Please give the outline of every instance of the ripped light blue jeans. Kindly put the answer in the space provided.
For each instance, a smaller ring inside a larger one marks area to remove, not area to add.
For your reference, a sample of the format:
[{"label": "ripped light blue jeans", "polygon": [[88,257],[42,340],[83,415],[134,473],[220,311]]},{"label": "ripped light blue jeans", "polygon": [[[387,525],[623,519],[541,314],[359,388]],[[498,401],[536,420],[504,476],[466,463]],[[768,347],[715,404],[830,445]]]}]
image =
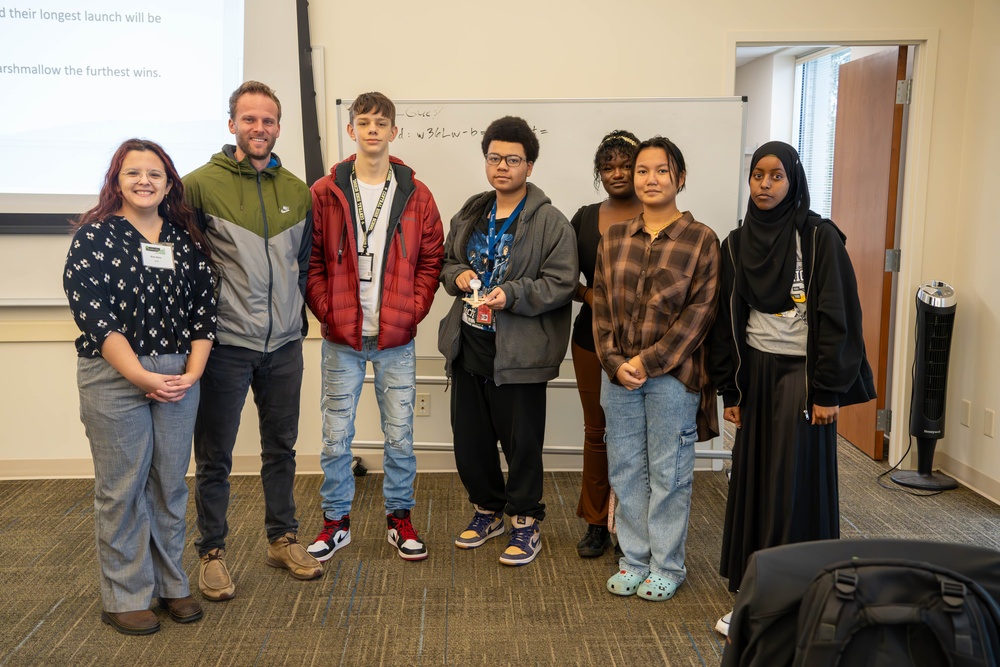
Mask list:
[{"label": "ripped light blue jeans", "polygon": [[688,529],[697,433],[696,417],[700,398],[699,394],[688,392],[683,384],[671,375],[651,377],[639,388],[632,391],[613,383],[603,373],[601,401],[607,420],[606,437],[610,481],[617,498],[615,517],[618,539],[624,555],[619,562],[620,569],[645,577],[650,571],[680,584],[686,579],[685,546]]},{"label": "ripped light blue jeans", "polygon": [[416,381],[414,343],[383,350],[377,350],[377,336],[365,336],[361,351],[324,340],[322,347],[322,382],[323,444],[320,460],[325,477],[320,490],[324,512],[327,518],[338,519],[350,513],[356,485],[351,468],[352,455],[351,446],[355,433],[355,421],[368,361],[373,365],[375,389],[384,437],[383,484],[386,512],[398,509],[410,509],[414,506],[413,487],[416,470],[416,460],[413,450],[413,411]]}]

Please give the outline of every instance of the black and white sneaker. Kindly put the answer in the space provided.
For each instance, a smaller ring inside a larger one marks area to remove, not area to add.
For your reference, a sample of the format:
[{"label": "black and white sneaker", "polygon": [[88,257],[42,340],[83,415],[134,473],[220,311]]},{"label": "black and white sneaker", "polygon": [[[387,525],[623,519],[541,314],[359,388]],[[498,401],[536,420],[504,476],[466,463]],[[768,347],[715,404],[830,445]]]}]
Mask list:
[{"label": "black and white sneaker", "polygon": [[715,627],[716,631],[723,635],[728,637],[729,633],[731,620],[732,616],[732,610],[718,620]]},{"label": "black and white sneaker", "polygon": [[425,559],[429,556],[426,546],[419,538],[412,524],[410,517],[410,511],[405,509],[398,509],[387,515],[388,542],[394,546],[402,559],[413,561]]},{"label": "black and white sneaker", "polygon": [[306,550],[312,556],[318,561],[324,562],[330,559],[336,551],[350,544],[351,540],[349,515],[345,515],[338,520],[331,520],[324,517],[324,527],[314,541]]}]

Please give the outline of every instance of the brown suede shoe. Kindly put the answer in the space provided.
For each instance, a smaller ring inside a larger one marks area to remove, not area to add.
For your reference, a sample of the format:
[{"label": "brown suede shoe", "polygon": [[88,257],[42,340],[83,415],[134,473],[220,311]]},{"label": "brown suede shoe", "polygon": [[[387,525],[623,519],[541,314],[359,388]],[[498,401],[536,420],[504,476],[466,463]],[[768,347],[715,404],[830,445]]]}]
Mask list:
[{"label": "brown suede shoe", "polygon": [[235,594],[235,587],[224,561],[225,550],[219,548],[211,550],[204,555],[200,557],[199,572],[199,588],[203,597],[209,600],[220,601],[231,599]]},{"label": "brown suede shoe", "polygon": [[196,621],[202,618],[203,612],[201,605],[190,595],[182,598],[169,598],[161,597],[160,602],[161,606],[167,609],[172,619],[178,623],[188,623]]},{"label": "brown suede shoe", "polygon": [[127,635],[147,635],[157,632],[161,627],[155,614],[148,609],[134,611],[113,613],[104,611],[101,612],[101,618],[103,622],[110,625],[118,632]]},{"label": "brown suede shoe", "polygon": [[297,541],[296,535],[292,533],[287,533],[282,537],[269,544],[265,563],[272,567],[289,569],[290,575],[298,579],[305,580],[315,579],[322,576],[323,572],[322,565],[303,548]]}]

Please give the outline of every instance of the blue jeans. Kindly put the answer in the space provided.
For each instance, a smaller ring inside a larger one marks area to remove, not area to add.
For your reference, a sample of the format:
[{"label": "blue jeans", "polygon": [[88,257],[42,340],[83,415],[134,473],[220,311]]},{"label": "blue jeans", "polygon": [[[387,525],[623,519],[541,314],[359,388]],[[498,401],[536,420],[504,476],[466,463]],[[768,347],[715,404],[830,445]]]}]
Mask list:
[{"label": "blue jeans", "polygon": [[[199,396],[199,383],[192,386],[181,401],[165,404],[146,398],[143,391],[124,378],[104,358],[79,358],[77,374],[81,416],[91,448],[95,472],[94,512],[97,550],[100,567],[100,588],[104,611],[115,613],[148,609],[153,597],[177,598],[189,595],[189,583],[181,561],[186,538],[185,517],[188,495],[185,477],[190,460],[192,435]],[[149,371],[171,375],[185,372],[186,354],[139,356],[140,364]]]},{"label": "blue jeans", "polygon": [[685,579],[685,544],[688,526],[697,434],[696,417],[700,396],[687,390],[683,384],[671,375],[650,378],[638,389],[631,391],[611,382],[605,373],[602,379],[601,401],[607,420],[606,438],[610,481],[617,498],[615,517],[618,539],[624,555],[619,564],[621,569],[643,576],[651,572],[680,583]]},{"label": "blue jeans", "polygon": [[414,507],[413,486],[416,470],[416,458],[413,452],[413,414],[416,383],[414,341],[399,347],[377,350],[377,336],[364,337],[361,351],[324,340],[322,347],[322,378],[323,445],[320,458],[325,477],[320,490],[324,512],[327,518],[338,519],[351,512],[355,486],[351,465],[352,457],[351,446],[355,433],[354,422],[368,362],[372,363],[375,379],[375,389],[384,437],[383,490],[386,512]]}]

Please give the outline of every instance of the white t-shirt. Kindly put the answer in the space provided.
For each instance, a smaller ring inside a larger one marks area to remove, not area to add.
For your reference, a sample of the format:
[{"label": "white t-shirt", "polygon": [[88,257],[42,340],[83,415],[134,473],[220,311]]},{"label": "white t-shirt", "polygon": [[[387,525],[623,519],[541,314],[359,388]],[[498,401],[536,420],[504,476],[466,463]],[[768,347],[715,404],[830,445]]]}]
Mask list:
[{"label": "white t-shirt", "polygon": [[751,309],[749,314],[746,331],[747,341],[750,346],[767,353],[795,356],[806,356],[808,333],[805,284],[799,235],[795,233],[796,247],[796,256],[795,273],[790,291],[793,307],[785,312],[768,314]]},{"label": "white t-shirt", "polygon": [[[372,281],[360,281],[359,294],[363,317],[362,336],[377,336],[379,328],[379,306],[387,233],[394,195],[396,188],[396,180],[393,172],[387,194],[373,228],[367,239],[368,243],[367,252],[372,255]],[[384,181],[374,185],[366,184],[359,179],[358,184],[364,215],[366,229],[372,225],[374,213],[385,185]],[[356,232],[358,252],[363,252],[365,237],[360,225]],[[360,222],[362,216],[358,214],[356,219]],[[355,201],[356,212],[358,207]]]}]

